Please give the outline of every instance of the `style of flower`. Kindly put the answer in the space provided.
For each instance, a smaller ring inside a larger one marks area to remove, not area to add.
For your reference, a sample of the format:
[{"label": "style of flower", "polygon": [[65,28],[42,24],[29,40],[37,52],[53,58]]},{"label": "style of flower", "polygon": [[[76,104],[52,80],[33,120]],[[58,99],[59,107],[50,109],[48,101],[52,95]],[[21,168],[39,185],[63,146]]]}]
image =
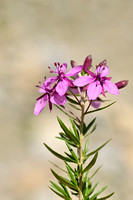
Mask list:
[{"label": "style of flower", "polygon": [[68,79],[67,77],[69,77],[77,75],[82,69],[82,65],[77,66],[71,69],[69,72],[65,73],[67,68],[67,64],[65,63],[64,62],[61,66],[59,63],[54,63],[54,64],[56,68],[56,70],[52,69],[49,67],[51,69],[50,73],[56,73],[57,75],[58,76],[53,76],[47,79],[47,83],[48,82],[51,84],[55,83],[57,80],[57,83],[55,87],[56,92],[61,96],[65,95],[66,91],[67,91],[69,86],[74,87],[73,82],[73,81]]},{"label": "style of flower", "polygon": [[80,87],[87,85],[84,89],[87,89],[87,93],[89,100],[94,100],[98,98],[101,93],[105,96],[105,91],[106,91],[112,94],[117,95],[119,94],[119,91],[117,87],[114,83],[110,81],[111,79],[111,77],[105,77],[109,74],[109,70],[108,66],[102,65],[103,66],[98,66],[94,74],[93,72],[92,72],[88,70],[88,74],[91,76],[86,75],[78,78],[74,81],[74,85]]},{"label": "style of flower", "polygon": [[46,105],[48,101],[50,111],[51,113],[52,107],[52,103],[58,105],[64,105],[66,103],[66,99],[65,95],[60,96],[55,90],[55,87],[51,88],[51,87],[47,80],[42,84],[40,82],[41,86],[37,86],[39,89],[40,87],[39,92],[44,94],[42,95],[38,98],[37,99],[37,103],[35,104],[34,113],[36,115],[40,114],[40,113]]}]

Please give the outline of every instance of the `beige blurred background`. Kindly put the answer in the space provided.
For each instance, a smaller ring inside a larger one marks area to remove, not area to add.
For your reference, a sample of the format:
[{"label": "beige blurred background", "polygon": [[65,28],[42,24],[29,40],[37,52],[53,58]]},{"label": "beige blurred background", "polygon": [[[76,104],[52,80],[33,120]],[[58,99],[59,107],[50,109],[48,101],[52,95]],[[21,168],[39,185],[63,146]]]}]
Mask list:
[{"label": "beige blurred background", "polygon": [[[86,56],[90,54],[93,56],[93,67],[106,58],[110,67],[110,74],[113,78],[114,82],[125,79],[130,79],[128,87],[120,91],[120,95],[116,97],[108,94],[108,99],[117,100],[117,103],[110,108],[98,114],[97,122],[98,126],[97,130],[90,140],[90,145],[92,149],[105,142],[109,137],[113,140],[100,152],[97,166],[103,164],[102,168],[95,178],[101,182],[100,186],[109,185],[107,192],[115,191],[115,195],[109,199],[114,200],[133,200],[133,124],[132,119],[133,109],[132,105],[133,97],[132,89],[133,85],[132,79],[133,69],[133,0],[29,0],[0,0],[0,123],[0,200],[55,200],[60,199],[48,189],[49,179],[55,180],[50,172],[51,164],[47,161],[50,159],[58,164],[64,166],[59,160],[54,158],[43,146],[44,141],[58,151],[63,151],[64,146],[63,142],[59,141],[53,137],[57,136],[60,129],[56,119],[57,113],[55,107],[50,115],[48,107],[37,117],[33,115],[33,111],[35,100],[39,95],[34,85],[43,80],[44,76],[48,75],[48,71],[47,66],[52,66],[54,61],[65,62],[69,63],[71,59],[76,60],[78,64],[82,64]],[[66,117],[60,114],[63,120],[68,124]],[[95,114],[87,118],[89,121]]]}]

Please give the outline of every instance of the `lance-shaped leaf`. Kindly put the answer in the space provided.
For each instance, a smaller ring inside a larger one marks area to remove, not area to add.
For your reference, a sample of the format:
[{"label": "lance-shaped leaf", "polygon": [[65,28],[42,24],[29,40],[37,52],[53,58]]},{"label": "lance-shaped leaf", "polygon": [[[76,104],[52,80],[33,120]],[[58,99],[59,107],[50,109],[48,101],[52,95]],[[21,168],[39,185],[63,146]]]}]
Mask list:
[{"label": "lance-shaped leaf", "polygon": [[73,159],[78,163],[78,159],[75,153],[71,147],[70,148],[69,144],[66,143],[67,146],[71,154]]},{"label": "lance-shaped leaf", "polygon": [[99,198],[96,200],[105,200],[111,197],[114,193],[114,192],[104,197]]},{"label": "lance-shaped leaf", "polygon": [[65,178],[61,176],[60,176],[57,174],[51,169],[51,171],[58,181],[59,181],[63,184],[69,187],[70,188],[72,188],[76,190],[77,192],[79,190],[77,186],[76,186],[68,180]]},{"label": "lance-shaped leaf", "polygon": [[53,188],[57,190],[57,191],[61,193],[65,196],[67,197],[71,197],[69,196],[68,195],[65,190],[60,187],[60,186],[55,183],[51,181],[50,181],[52,185]]},{"label": "lance-shaped leaf", "polygon": [[85,156],[88,151],[89,138],[88,140],[87,138],[83,152],[83,156]]},{"label": "lance-shaped leaf", "polygon": [[66,200],[70,200],[72,199],[61,194],[55,190],[51,187],[49,187],[53,192],[62,198]]},{"label": "lance-shaped leaf", "polygon": [[92,194],[99,183],[97,182],[93,187],[88,189],[87,187],[86,194],[86,199],[88,199],[91,194]]},{"label": "lance-shaped leaf", "polygon": [[74,142],[74,143],[79,145],[80,143],[78,139],[76,138],[72,132],[72,131],[69,130],[58,116],[57,118],[59,123],[61,127],[65,133],[68,138]]},{"label": "lance-shaped leaf", "polygon": [[90,162],[81,173],[83,174],[87,171],[90,170],[95,163],[97,159],[98,155],[98,153],[97,151],[93,158]]},{"label": "lance-shaped leaf", "polygon": [[74,104],[79,105],[79,103],[71,98],[67,96],[66,95],[67,100],[71,103]]},{"label": "lance-shaped leaf", "polygon": [[102,145],[95,150],[91,152],[86,155],[84,160],[85,162],[88,158],[88,157],[94,154],[104,147],[111,139],[108,140]]},{"label": "lance-shaped leaf", "polygon": [[90,179],[91,179],[95,176],[102,166],[101,164],[100,168],[99,166],[96,171],[91,175]]},{"label": "lance-shaped leaf", "polygon": [[75,178],[72,172],[73,172],[73,169],[66,163],[65,162],[66,166],[66,167],[68,171],[68,173],[72,183],[76,186],[78,187],[77,182],[75,179]]},{"label": "lance-shaped leaf", "polygon": [[97,196],[103,192],[107,187],[106,185],[105,187],[104,187],[99,191],[92,196],[89,200],[95,200]]},{"label": "lance-shaped leaf", "polygon": [[92,126],[94,123],[96,119],[95,117],[86,127],[84,126],[83,134],[85,135]]},{"label": "lance-shaped leaf", "polygon": [[74,147],[77,147],[77,145],[69,139],[67,138],[65,134],[61,132],[62,133],[59,133],[61,137],[56,137],[56,138],[61,140],[64,141],[70,145]]},{"label": "lance-shaped leaf", "polygon": [[64,156],[56,152],[52,149],[46,144],[44,142],[45,147],[53,154],[57,157],[64,161],[72,162],[75,163],[76,161],[67,157]]},{"label": "lance-shaped leaf", "polygon": [[88,114],[99,111],[105,109],[109,107],[115,103],[117,102],[114,102],[106,106],[93,110],[89,111],[90,112],[85,113],[85,115]]},{"label": "lance-shaped leaf", "polygon": [[70,121],[72,125],[73,129],[74,132],[77,139],[79,139],[79,133],[73,120],[70,118]]},{"label": "lance-shaped leaf", "polygon": [[77,110],[81,110],[81,109],[74,105],[70,103],[69,104],[70,106]]}]

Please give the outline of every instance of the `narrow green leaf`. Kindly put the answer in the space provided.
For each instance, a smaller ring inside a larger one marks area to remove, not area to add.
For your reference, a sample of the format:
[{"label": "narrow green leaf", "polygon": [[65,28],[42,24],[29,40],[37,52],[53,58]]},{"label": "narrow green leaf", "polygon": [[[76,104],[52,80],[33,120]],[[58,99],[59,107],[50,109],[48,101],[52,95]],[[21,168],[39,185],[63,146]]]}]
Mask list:
[{"label": "narrow green leaf", "polygon": [[78,159],[75,153],[71,147],[70,148],[69,144],[66,143],[67,146],[74,160],[78,163]]},{"label": "narrow green leaf", "polygon": [[60,182],[59,183],[64,190],[67,194],[70,198],[70,196],[68,190],[66,186]]},{"label": "narrow green leaf", "polygon": [[52,187],[61,193],[65,196],[68,196],[68,194],[59,186],[55,183],[51,181],[50,181],[52,185]]},{"label": "narrow green leaf", "polygon": [[105,200],[111,197],[114,193],[114,192],[104,197],[96,199],[99,200]]},{"label": "narrow green leaf", "polygon": [[100,166],[100,168],[99,166],[95,172],[94,172],[90,178],[91,180],[93,178],[100,169],[102,166]]},{"label": "narrow green leaf", "polygon": [[102,145],[95,150],[86,155],[87,158],[92,155],[94,154],[104,147],[111,139],[108,140]]},{"label": "narrow green leaf", "polygon": [[77,139],[79,139],[79,134],[75,124],[73,120],[70,118],[70,121],[72,125],[73,129],[74,132]]},{"label": "narrow green leaf", "polygon": [[68,171],[68,175],[69,173],[70,178],[74,185],[78,187],[77,182],[75,179],[75,178],[72,172],[73,171],[71,167],[66,163],[65,162],[66,166],[66,167]]},{"label": "narrow green leaf", "polygon": [[62,171],[66,173],[68,172],[66,171],[51,161],[49,159],[49,162]]},{"label": "narrow green leaf", "polygon": [[72,199],[61,194],[55,190],[51,187],[49,187],[52,191],[62,198],[66,200],[70,200]]},{"label": "narrow green leaf", "polygon": [[88,140],[87,138],[83,152],[83,156],[85,156],[88,151],[89,138]]},{"label": "narrow green leaf", "polygon": [[85,127],[83,134],[85,135],[92,126],[94,123],[96,119],[95,117],[88,125],[89,126]]},{"label": "narrow green leaf", "polygon": [[66,95],[66,99],[71,103],[74,104],[79,105],[79,103],[71,98],[67,96]]},{"label": "narrow green leaf", "polygon": [[108,187],[106,186],[104,187],[99,191],[92,196],[89,200],[93,200],[100,194]]},{"label": "narrow green leaf", "polygon": [[69,104],[70,106],[77,110],[81,110],[81,109],[74,105],[70,103]]},{"label": "narrow green leaf", "polygon": [[73,184],[65,178],[61,176],[60,176],[57,174],[51,169],[51,171],[56,178],[56,179],[70,188],[72,188],[76,190],[77,191],[78,191],[78,187]]},{"label": "narrow green leaf", "polygon": [[87,195],[86,193],[87,200],[91,194],[92,194],[99,183],[97,182],[93,187],[88,190],[88,187],[87,189],[87,193],[86,191]]},{"label": "narrow green leaf", "polygon": [[46,144],[44,142],[45,147],[53,154],[57,157],[64,161],[65,160],[66,161],[75,163],[75,160],[73,160],[62,155],[56,152],[52,149]]},{"label": "narrow green leaf", "polygon": [[69,114],[65,111],[59,106],[54,104],[56,107],[66,115],[71,118],[77,121],[78,121],[78,120]]},{"label": "narrow green leaf", "polygon": [[85,115],[88,114],[99,111],[105,109],[109,107],[115,103],[117,102],[112,102],[114,103],[109,104],[106,106],[93,110],[86,113],[85,114]]},{"label": "narrow green leaf", "polygon": [[82,172],[82,174],[83,174],[91,168],[92,168],[92,167],[95,163],[97,159],[98,155],[98,151],[94,156],[92,160],[90,162]]},{"label": "narrow green leaf", "polygon": [[71,141],[68,139],[61,137],[56,137],[56,138],[61,140],[64,141],[70,145],[74,147],[77,147],[77,145],[76,145]]},{"label": "narrow green leaf", "polygon": [[79,145],[81,143],[79,141],[74,135],[65,125],[59,117],[57,117],[59,123],[61,127],[65,133],[68,138],[74,142],[74,143]]},{"label": "narrow green leaf", "polygon": [[84,136],[84,138],[85,138],[91,134],[96,130],[97,124],[95,124],[93,128],[89,133]]}]

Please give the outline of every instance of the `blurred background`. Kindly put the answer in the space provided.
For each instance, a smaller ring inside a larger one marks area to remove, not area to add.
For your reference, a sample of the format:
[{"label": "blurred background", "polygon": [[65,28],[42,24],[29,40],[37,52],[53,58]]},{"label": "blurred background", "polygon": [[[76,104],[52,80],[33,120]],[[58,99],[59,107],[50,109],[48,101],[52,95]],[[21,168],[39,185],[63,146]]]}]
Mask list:
[{"label": "blurred background", "polygon": [[[133,70],[132,66],[133,50],[133,0],[119,0],[115,1],[109,0],[25,0],[0,0],[0,114],[0,200],[54,200],[59,199],[48,187],[49,183],[49,179],[55,180],[50,172],[51,165],[47,160],[51,160],[63,167],[63,164],[46,150],[43,145],[43,141],[58,151],[63,152],[64,143],[55,139],[60,129],[55,116],[60,115],[64,121],[69,124],[65,116],[60,114],[55,107],[50,115],[48,107],[37,117],[33,115],[35,100],[39,95],[38,90],[34,87],[39,81],[43,81],[43,77],[48,75],[48,66],[53,67],[53,62],[67,62],[70,68],[69,64],[71,59],[75,60],[78,64],[82,64],[86,56],[91,54],[93,58],[93,67],[106,58],[110,69],[110,76],[113,76],[112,81],[115,82],[126,79],[130,80],[128,87],[120,91],[120,96],[107,95],[109,99],[117,101],[112,107],[98,113],[97,121],[98,127],[95,133],[90,137],[90,146],[92,150],[103,143],[108,139],[112,137],[112,141],[100,152],[97,166],[104,165],[95,178],[100,181],[99,188],[103,186],[108,185],[107,193],[115,191],[115,195],[109,199],[114,200],[132,200],[133,192],[133,127],[132,116],[133,110],[132,103],[133,94],[132,90],[133,86],[132,78]],[[91,115],[85,120],[90,120],[96,115]]]}]

